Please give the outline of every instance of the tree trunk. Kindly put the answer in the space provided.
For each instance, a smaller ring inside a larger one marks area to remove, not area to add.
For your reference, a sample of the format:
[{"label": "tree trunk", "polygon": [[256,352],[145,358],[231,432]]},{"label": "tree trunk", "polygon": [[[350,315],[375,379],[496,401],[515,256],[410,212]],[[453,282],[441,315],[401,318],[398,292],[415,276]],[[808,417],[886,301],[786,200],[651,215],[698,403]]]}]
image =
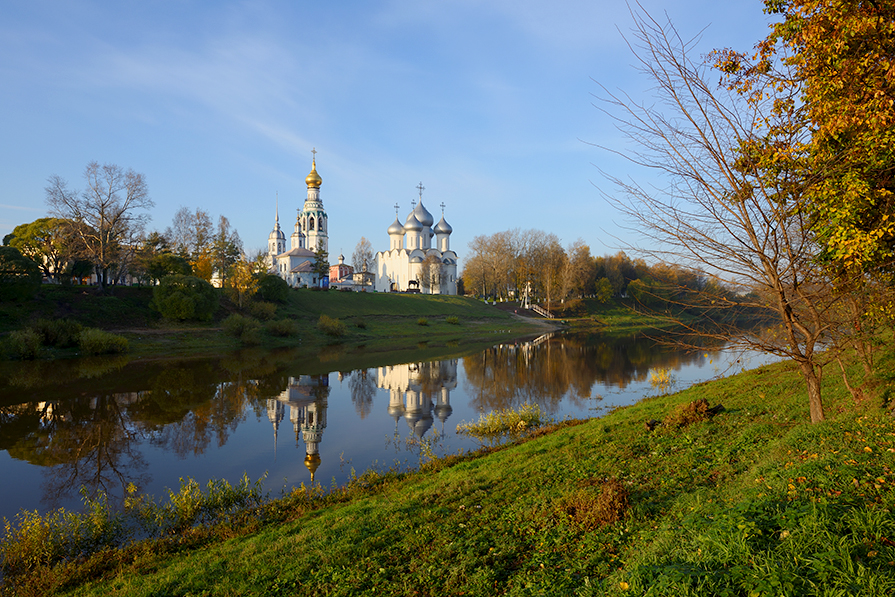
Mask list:
[{"label": "tree trunk", "polygon": [[821,390],[820,377],[817,372],[813,363],[809,361],[800,362],[800,368],[808,390],[809,410],[811,423],[817,423],[825,419],[824,411],[821,396]]}]

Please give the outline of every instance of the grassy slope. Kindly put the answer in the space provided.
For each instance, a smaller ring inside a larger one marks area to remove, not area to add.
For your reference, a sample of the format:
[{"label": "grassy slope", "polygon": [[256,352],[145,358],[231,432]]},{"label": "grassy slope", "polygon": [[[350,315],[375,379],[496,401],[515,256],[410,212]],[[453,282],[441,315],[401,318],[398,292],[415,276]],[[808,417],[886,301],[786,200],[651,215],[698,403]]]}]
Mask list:
[{"label": "grassy slope", "polygon": [[[868,402],[855,408],[833,375],[824,379],[829,421],[809,426],[805,394],[794,366],[782,363],[642,402],[580,425],[567,427],[483,457],[434,462],[423,472],[405,477],[369,476],[339,499],[307,500],[301,491],[267,511],[275,522],[244,532],[208,533],[143,548],[122,556],[115,576],[71,590],[78,595],[258,595],[285,594],[352,595],[367,592],[401,595],[485,594],[626,595],[888,595],[895,591],[895,491],[895,423],[884,407]],[[622,521],[600,527],[595,521],[600,484],[607,478],[619,479],[628,490],[630,508]],[[648,432],[645,421],[663,418],[697,397],[727,408],[712,419],[678,429],[664,426]],[[880,371],[894,371],[892,354],[880,359]],[[880,382],[880,395],[888,395],[892,374]]]},{"label": "grassy slope", "polygon": [[[287,302],[277,306],[276,319],[289,318],[297,322],[299,334],[285,339],[262,333],[261,346],[303,346],[311,352],[336,342],[349,345],[364,345],[368,351],[410,348],[434,340],[443,344],[461,342],[473,337],[492,338],[511,330],[516,335],[536,330],[505,313],[476,300],[464,297],[375,293],[315,292],[308,290],[291,291]],[[225,299],[214,321],[206,323],[185,323],[164,321],[148,306],[153,292],[148,288],[115,288],[109,296],[97,296],[91,287],[44,286],[33,301],[0,304],[0,332],[20,329],[41,318],[70,318],[88,326],[115,331],[128,338],[133,356],[177,355],[230,350],[242,347],[240,340],[221,333],[221,321],[238,309]],[[347,334],[337,340],[317,330],[317,320],[324,314],[347,323]],[[76,357],[76,350],[70,350],[49,356]],[[458,324],[448,324],[446,318],[456,316]],[[420,318],[427,319],[427,325],[419,325]]]}]

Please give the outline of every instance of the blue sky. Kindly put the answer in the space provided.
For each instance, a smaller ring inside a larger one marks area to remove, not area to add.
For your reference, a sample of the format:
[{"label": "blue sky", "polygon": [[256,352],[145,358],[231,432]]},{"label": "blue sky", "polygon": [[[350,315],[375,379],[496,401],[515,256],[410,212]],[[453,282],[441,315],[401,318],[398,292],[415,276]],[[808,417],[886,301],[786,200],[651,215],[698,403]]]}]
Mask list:
[{"label": "blue sky", "polygon": [[[342,251],[348,259],[361,235],[369,238],[375,250],[388,249],[387,231],[399,203],[402,223],[423,182],[423,202],[438,220],[441,202],[454,232],[451,243],[462,259],[473,237],[514,228],[535,228],[557,234],[566,246],[581,237],[597,256],[617,250],[618,218],[593,184],[604,185],[596,166],[624,176],[630,166],[585,142],[622,148],[623,141],[611,122],[593,106],[599,83],[649,100],[649,82],[637,74],[622,35],[631,29],[631,17],[623,1],[417,0],[362,2],[147,0],[136,1],[6,0],[0,7],[0,236],[47,213],[44,188],[48,177],[57,174],[79,189],[87,162],[113,163],[145,174],[155,204],[149,229],[164,230],[181,205],[227,216],[249,251],[265,248],[279,195],[280,221],[288,236],[306,194],[305,180],[315,146],[323,201],[329,215],[331,263]],[[704,31],[699,46],[704,52],[726,46],[747,50],[768,31],[760,0],[645,0],[642,5],[656,17],[666,12],[685,37]]]}]

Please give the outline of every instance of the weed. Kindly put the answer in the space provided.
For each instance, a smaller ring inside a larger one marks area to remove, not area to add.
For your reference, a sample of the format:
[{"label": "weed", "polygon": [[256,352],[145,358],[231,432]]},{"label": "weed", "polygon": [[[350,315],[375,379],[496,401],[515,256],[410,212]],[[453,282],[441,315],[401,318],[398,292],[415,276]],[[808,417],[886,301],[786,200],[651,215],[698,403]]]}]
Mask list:
[{"label": "weed", "polygon": [[361,329],[366,329],[367,325],[364,319],[360,318],[356,318],[354,322],[355,326]]},{"label": "weed", "polygon": [[668,368],[655,368],[650,371],[649,384],[661,394],[666,394],[676,383],[676,379],[675,377]]},{"label": "weed", "polygon": [[516,409],[499,409],[480,415],[478,422],[463,422],[457,426],[457,434],[470,436],[484,444],[495,445],[501,442],[504,438],[517,439],[530,430],[553,422],[546,417],[538,405],[534,404],[526,404]]},{"label": "weed", "polygon": [[429,324],[428,319],[424,317],[420,317],[417,321],[417,324],[421,326],[428,326]]},{"label": "weed", "polygon": [[449,324],[453,325],[457,325],[459,322],[459,318],[456,316],[448,316],[445,321]]}]

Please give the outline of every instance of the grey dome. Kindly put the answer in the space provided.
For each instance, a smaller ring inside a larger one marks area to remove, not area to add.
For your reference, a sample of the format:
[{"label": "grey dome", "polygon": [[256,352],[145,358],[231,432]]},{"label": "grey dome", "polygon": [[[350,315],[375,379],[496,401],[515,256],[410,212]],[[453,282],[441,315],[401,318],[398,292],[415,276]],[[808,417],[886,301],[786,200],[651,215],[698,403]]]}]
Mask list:
[{"label": "grey dome", "polygon": [[404,226],[405,231],[413,231],[417,232],[422,231],[424,226],[420,221],[415,215],[415,209],[408,217],[406,222]]},{"label": "grey dome", "polygon": [[434,222],[434,219],[432,215],[423,205],[421,199],[412,212],[424,227],[432,226]]},{"label": "grey dome", "polygon": [[442,215],[441,219],[438,223],[433,230],[437,234],[446,234],[450,235],[452,232],[452,228],[446,221]]},{"label": "grey dome", "polygon": [[392,225],[389,226],[388,231],[388,235],[395,235],[404,234],[404,227],[400,223],[397,217],[396,218]]}]

